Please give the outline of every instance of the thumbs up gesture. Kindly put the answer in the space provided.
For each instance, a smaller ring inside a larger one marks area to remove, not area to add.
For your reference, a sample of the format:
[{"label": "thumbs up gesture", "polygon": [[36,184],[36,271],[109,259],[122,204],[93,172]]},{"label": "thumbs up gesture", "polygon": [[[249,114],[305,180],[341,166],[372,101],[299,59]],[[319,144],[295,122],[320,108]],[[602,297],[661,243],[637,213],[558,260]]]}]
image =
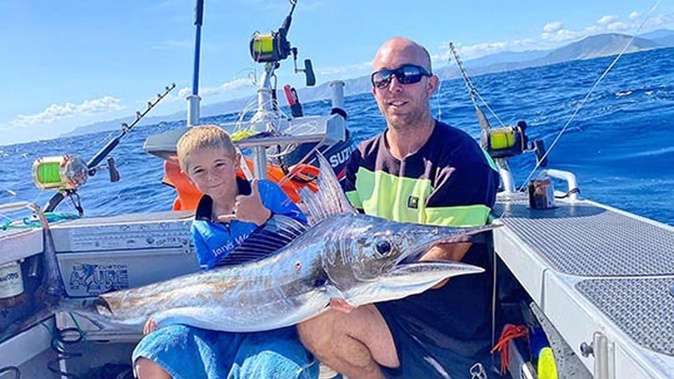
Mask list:
[{"label": "thumbs up gesture", "polygon": [[271,211],[264,207],[261,200],[258,187],[258,179],[253,179],[251,186],[251,195],[237,195],[233,208],[233,214],[218,216],[218,220],[222,222],[228,223],[235,220],[254,223],[259,226],[265,223],[271,216]]}]

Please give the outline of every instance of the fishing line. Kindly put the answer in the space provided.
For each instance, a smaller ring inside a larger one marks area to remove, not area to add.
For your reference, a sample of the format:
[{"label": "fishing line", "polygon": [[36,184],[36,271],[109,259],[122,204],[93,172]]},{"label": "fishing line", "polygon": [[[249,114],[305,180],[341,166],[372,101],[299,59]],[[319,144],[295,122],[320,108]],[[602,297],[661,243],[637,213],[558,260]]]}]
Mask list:
[{"label": "fishing line", "polygon": [[576,108],[556,137],[541,159],[538,160],[535,166],[519,188],[521,190],[523,190],[536,171],[539,167],[541,162],[549,155],[576,116],[588,100],[591,95],[615,65],[636,38],[645,24],[662,0],[657,0],[646,16],[620,52],[608,66]]}]

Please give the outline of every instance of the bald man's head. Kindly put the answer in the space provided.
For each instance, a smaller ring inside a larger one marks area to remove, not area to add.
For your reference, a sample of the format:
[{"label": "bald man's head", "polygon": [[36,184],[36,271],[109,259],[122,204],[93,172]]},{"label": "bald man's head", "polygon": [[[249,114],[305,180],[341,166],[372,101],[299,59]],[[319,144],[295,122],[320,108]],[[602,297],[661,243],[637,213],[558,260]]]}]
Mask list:
[{"label": "bald man's head", "polygon": [[409,39],[402,37],[395,37],[385,42],[379,49],[376,54],[373,64],[375,70],[397,68],[388,65],[398,63],[393,61],[393,58],[407,64],[415,64],[425,68],[430,72],[432,72],[430,53],[424,47]]}]

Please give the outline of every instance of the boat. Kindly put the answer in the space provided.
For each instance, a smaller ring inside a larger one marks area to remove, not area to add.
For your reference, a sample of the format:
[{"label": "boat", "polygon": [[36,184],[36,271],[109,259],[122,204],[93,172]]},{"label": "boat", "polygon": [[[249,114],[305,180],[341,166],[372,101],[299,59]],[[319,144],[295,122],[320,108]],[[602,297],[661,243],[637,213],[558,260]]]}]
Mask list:
[{"label": "boat", "polygon": [[[500,340],[508,353],[508,372],[512,378],[662,379],[674,376],[674,227],[582,198],[574,173],[543,167],[523,191],[516,187],[507,159],[533,149],[541,166],[545,166],[545,148],[537,141],[528,142],[525,123],[492,128],[474,100],[482,128],[481,143],[497,163],[503,181],[492,216],[503,226],[493,231],[492,244],[497,286],[495,298],[508,312],[510,322],[526,326],[530,344],[524,337]],[[150,136],[145,142],[145,151],[165,161],[166,181],[176,187],[176,203],[167,205],[167,211],[102,217],[65,219],[52,213],[64,198],[75,198],[87,177],[107,168],[113,181],[117,178],[114,161],[99,165],[136,123],[130,124],[87,163],[70,155],[36,162],[36,170],[69,167],[68,175],[37,183],[56,185],[57,192],[43,208],[25,201],[0,205],[0,212],[28,212],[33,228],[0,230],[0,377],[48,378],[73,377],[130,377],[130,353],[142,334],[118,330],[103,330],[55,305],[60,298],[72,303],[86,302],[107,291],[144,285],[198,270],[189,231],[193,210],[191,188],[184,187],[175,168],[175,144],[186,128]],[[277,32],[254,36],[250,43],[253,59],[265,65],[257,95],[257,110],[252,117],[220,126],[239,138],[235,144],[248,151],[247,177],[265,178],[270,173],[284,177],[307,176],[297,183],[311,183],[313,153],[338,154],[333,168],[339,173],[342,157],[353,149],[346,122],[341,82],[333,82],[332,110],[328,116],[303,116],[292,90],[288,88],[292,118],[280,113],[271,79],[280,61],[297,54],[286,40],[296,0],[290,0],[292,9]],[[194,83],[188,102],[187,127],[199,125],[198,54],[203,0],[197,1]],[[268,159],[278,145],[288,147],[283,162]],[[309,85],[313,79],[311,62],[296,70],[305,74]],[[471,96],[476,92],[467,73],[462,69]],[[138,113],[136,122],[156,104],[151,102],[146,111]],[[171,89],[169,85],[157,102]]]}]

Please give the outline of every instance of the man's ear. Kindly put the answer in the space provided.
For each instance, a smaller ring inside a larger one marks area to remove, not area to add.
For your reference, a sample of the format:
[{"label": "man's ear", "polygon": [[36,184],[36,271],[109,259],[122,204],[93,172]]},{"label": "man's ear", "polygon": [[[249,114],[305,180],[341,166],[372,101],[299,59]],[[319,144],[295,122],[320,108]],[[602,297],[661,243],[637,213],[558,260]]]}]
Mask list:
[{"label": "man's ear", "polygon": [[439,79],[437,75],[432,75],[429,79],[427,83],[427,88],[429,96],[429,97],[433,95],[437,89],[439,83]]}]

